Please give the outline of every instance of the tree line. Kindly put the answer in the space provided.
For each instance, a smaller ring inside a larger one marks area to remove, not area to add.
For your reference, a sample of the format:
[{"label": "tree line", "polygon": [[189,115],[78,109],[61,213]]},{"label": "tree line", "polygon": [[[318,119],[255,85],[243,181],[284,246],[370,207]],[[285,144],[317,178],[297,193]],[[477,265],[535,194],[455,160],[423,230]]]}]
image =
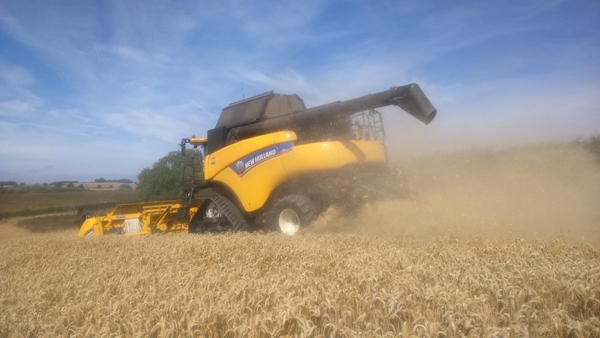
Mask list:
[{"label": "tree line", "polygon": [[[179,151],[173,151],[158,160],[149,168],[145,168],[138,174],[137,198],[146,201],[151,201],[180,198],[182,193],[185,189],[190,187],[190,183],[186,179],[185,175],[189,175],[189,171],[184,171],[190,162],[192,156],[201,156],[200,152],[196,150],[188,150],[187,156],[183,157]],[[572,145],[582,147],[595,155],[600,164],[600,136],[593,136],[585,140],[575,141],[571,142]],[[99,178],[94,181],[98,183],[111,182],[128,184],[133,183],[130,179],[109,180]],[[18,186],[17,182],[13,181],[0,182],[0,186]],[[67,186],[74,187],[74,183],[68,182]],[[57,183],[65,183],[63,182],[54,182]]]},{"label": "tree line", "polygon": [[138,176],[137,194],[140,199],[146,201],[152,201],[170,199],[179,199],[185,189],[190,187],[190,183],[187,179],[186,175],[191,175],[191,170],[189,165],[194,156],[202,156],[199,150],[187,150],[186,156],[182,156],[180,151],[172,151],[154,163],[152,167],[143,169]]},{"label": "tree line", "polygon": [[97,178],[99,179],[95,179],[94,182],[99,183],[105,183],[103,182],[110,183],[124,183],[129,184],[134,183],[132,180],[128,179],[106,180],[108,179],[102,178]]}]

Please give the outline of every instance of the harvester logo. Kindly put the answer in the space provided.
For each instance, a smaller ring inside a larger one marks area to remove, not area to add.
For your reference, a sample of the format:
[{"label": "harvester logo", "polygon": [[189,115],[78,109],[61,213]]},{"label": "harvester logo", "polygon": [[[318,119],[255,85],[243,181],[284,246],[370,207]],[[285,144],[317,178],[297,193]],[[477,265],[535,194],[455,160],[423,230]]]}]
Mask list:
[{"label": "harvester logo", "polygon": [[258,151],[247,156],[235,162],[234,164],[230,165],[230,168],[240,176],[242,176],[259,164],[267,160],[275,157],[292,150],[293,146],[293,142],[287,142],[278,144]]},{"label": "harvester logo", "polygon": [[243,172],[244,170],[244,162],[242,160],[238,160],[240,161],[237,161],[236,165],[236,169],[235,171],[239,173],[239,172]]}]

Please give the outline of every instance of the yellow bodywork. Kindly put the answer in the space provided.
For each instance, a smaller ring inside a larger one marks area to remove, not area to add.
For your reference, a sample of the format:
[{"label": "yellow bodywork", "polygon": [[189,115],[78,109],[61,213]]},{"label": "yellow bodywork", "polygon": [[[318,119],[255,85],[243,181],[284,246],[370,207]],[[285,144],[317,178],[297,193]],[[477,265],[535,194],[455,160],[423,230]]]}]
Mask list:
[{"label": "yellow bodywork", "polygon": [[[271,194],[279,185],[292,178],[302,174],[341,168],[352,163],[386,163],[386,155],[383,143],[379,141],[360,140],[356,141],[327,141],[296,145],[297,135],[291,131],[280,131],[243,140],[225,147],[204,157],[204,177],[206,182],[218,183],[229,188],[237,197],[245,213],[257,211],[263,207]],[[192,218],[205,199],[200,198],[194,200],[187,216],[183,219],[177,217],[181,201],[177,200],[126,204],[120,204],[107,215],[88,218],[80,228],[79,236],[94,235],[98,236],[110,233],[135,234],[186,230]],[[193,138],[191,143],[197,145],[206,145],[206,138]]]},{"label": "yellow bodywork", "polygon": [[386,154],[382,141],[329,141],[294,145],[287,151],[276,154],[265,160],[241,175],[231,168],[233,164],[252,154],[258,153],[257,157],[261,156],[261,150],[281,144],[289,144],[296,140],[296,134],[290,130],[263,135],[241,141],[206,156],[205,167],[205,179],[221,183],[235,192],[245,212],[252,212],[262,208],[273,190],[281,184],[291,178],[306,173],[340,168],[353,163],[386,163]]},{"label": "yellow bodywork", "polygon": [[116,233],[129,235],[136,234],[147,234],[155,232],[173,232],[186,230],[191,219],[205,199],[194,199],[188,216],[181,218],[176,217],[182,204],[180,200],[175,200],[151,202],[122,204],[117,205],[111,212],[106,215],[87,218],[80,228],[79,233],[80,237],[93,235],[100,236],[111,233]]}]

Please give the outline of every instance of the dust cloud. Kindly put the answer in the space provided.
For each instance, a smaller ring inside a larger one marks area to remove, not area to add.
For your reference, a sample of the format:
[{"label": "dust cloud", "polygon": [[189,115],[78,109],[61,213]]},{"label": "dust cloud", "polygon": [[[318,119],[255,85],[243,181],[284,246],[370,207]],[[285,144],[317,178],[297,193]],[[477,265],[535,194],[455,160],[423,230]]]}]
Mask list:
[{"label": "dust cloud", "polygon": [[457,153],[406,159],[393,163],[402,169],[408,180],[412,194],[412,198],[374,202],[351,214],[339,209],[331,208],[317,219],[306,231],[317,232],[364,232],[374,234],[395,234],[420,239],[452,235],[463,239],[478,236],[497,238],[514,236],[528,239],[560,237],[574,241],[583,241],[600,247],[600,165],[589,151],[567,144],[547,144],[499,150],[474,150]]}]

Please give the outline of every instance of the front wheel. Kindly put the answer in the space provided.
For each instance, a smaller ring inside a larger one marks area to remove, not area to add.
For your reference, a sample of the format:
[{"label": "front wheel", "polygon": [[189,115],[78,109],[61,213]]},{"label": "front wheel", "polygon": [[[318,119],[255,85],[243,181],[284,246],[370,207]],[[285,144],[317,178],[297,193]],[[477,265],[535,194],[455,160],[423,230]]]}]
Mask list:
[{"label": "front wheel", "polygon": [[316,208],[312,202],[306,196],[300,195],[288,195],[277,202],[270,208],[265,217],[268,225],[270,229],[289,235],[292,235],[298,232],[300,228],[308,226],[315,218],[317,214]]}]

